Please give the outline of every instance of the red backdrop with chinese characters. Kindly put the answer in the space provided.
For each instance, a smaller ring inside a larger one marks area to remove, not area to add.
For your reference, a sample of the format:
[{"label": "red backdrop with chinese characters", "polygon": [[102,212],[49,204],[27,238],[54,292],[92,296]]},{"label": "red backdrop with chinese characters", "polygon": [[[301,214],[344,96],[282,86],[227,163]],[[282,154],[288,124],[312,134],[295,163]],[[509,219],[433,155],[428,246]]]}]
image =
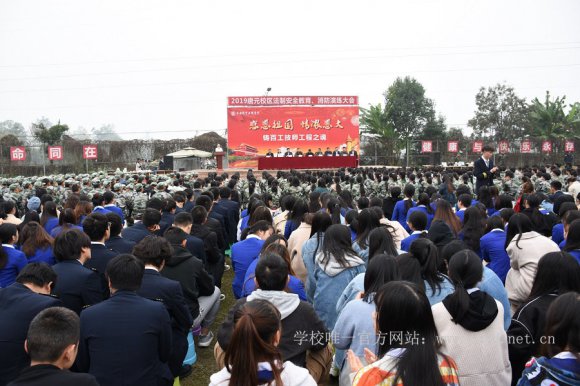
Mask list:
[{"label": "red backdrop with chinese characters", "polygon": [[[258,157],[263,156],[270,150],[275,154],[289,150],[294,154],[299,148],[305,155],[309,148],[314,154],[320,148],[323,152],[329,147],[331,151],[337,147],[360,152],[358,97],[344,96],[323,97],[312,96],[308,97],[229,97],[228,102],[228,154],[229,168],[258,168]],[[312,168],[316,168],[314,157]]]}]

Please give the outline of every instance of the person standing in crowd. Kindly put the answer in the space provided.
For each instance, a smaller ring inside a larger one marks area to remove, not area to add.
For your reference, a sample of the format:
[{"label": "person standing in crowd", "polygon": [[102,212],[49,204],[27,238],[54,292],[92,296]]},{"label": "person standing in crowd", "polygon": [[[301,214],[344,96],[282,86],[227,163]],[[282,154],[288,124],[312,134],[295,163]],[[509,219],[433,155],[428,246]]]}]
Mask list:
[{"label": "person standing in crowd", "polygon": [[31,359],[30,367],[26,368],[20,373],[19,377],[8,384],[8,386],[39,386],[50,385],[73,386],[99,386],[95,377],[89,374],[66,371],[73,366],[77,355],[80,332],[80,321],[78,315],[64,307],[51,307],[40,312],[31,322],[28,331],[25,344],[26,350]]},{"label": "person standing in crowd", "polygon": [[193,318],[185,300],[180,282],[166,278],[160,274],[167,262],[171,257],[171,247],[168,241],[163,238],[151,235],[145,238],[135,246],[132,254],[144,263],[145,269],[142,284],[137,294],[145,298],[153,300],[162,300],[171,318],[172,334],[172,349],[168,364],[174,378],[181,376],[187,376],[191,371],[191,365],[182,365],[188,349],[187,335],[193,323]]},{"label": "person standing in crowd", "polygon": [[10,285],[15,282],[16,278],[21,270],[25,267],[28,262],[24,253],[15,248],[19,238],[17,226],[10,223],[0,224],[0,239],[2,246],[0,249],[0,288],[8,287]]},{"label": "person standing in crowd", "polygon": [[[141,286],[144,273],[144,264],[131,255],[123,254],[115,257],[108,263],[106,271],[110,291],[112,295],[110,299],[88,308],[81,313],[81,330],[78,353],[76,364],[79,371],[89,373],[96,377],[99,384],[106,385],[126,384],[148,386],[172,385],[173,378],[167,364],[171,354],[171,325],[169,316],[162,303],[139,297],[136,292]],[[119,347],[123,347],[123,355],[119,355]]]},{"label": "person standing in crowd", "polygon": [[498,169],[494,164],[492,157],[495,150],[492,146],[487,145],[482,148],[482,156],[475,161],[474,164],[473,174],[476,179],[475,193],[479,195],[480,188],[483,186],[493,186],[493,180]]},{"label": "person standing in crowd", "polygon": [[106,290],[102,287],[103,283],[96,269],[92,269],[88,268],[86,263],[91,259],[91,245],[90,240],[86,234],[77,230],[71,230],[61,234],[55,239],[54,248],[57,263],[53,268],[59,279],[51,292],[63,301],[64,306],[79,314],[85,308],[98,303],[102,301],[106,295]]},{"label": "person standing in crowd", "polygon": [[[350,349],[347,355],[351,382],[353,386],[362,386],[383,384],[388,385],[436,385],[459,386],[458,368],[453,359],[442,352],[440,344],[437,339],[437,331],[429,302],[423,291],[413,283],[401,281],[392,281],[381,287],[375,296],[376,310],[375,324],[377,334],[385,339],[377,339],[377,354],[365,349],[365,359],[368,365],[364,366],[361,360]],[[421,342],[417,343],[412,339],[401,337],[401,339],[389,339],[389,335],[406,334],[420,337]]]},{"label": "person standing in crowd", "polygon": [[62,306],[62,302],[58,299],[50,296],[51,288],[58,277],[51,267],[42,263],[30,263],[19,274],[15,282],[9,286],[0,290],[0,384],[4,385],[18,377],[20,371],[30,364],[30,359],[25,350],[24,344],[29,324],[40,311],[50,307]]},{"label": "person standing in crowd", "polygon": [[283,362],[278,346],[281,340],[281,312],[267,300],[256,299],[247,302],[235,311],[233,320],[235,324],[228,347],[224,356],[225,367],[210,377],[210,386],[226,386],[230,385],[243,386],[253,386],[263,384],[272,384],[288,386],[316,386],[317,384],[306,369],[297,366],[289,361]]}]

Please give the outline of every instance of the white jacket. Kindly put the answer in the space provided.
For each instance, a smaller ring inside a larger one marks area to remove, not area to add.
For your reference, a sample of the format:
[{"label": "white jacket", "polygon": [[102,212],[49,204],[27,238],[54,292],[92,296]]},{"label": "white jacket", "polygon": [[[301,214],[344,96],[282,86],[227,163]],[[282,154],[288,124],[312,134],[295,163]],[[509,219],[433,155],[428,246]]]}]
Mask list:
[{"label": "white jacket", "polygon": [[[284,364],[284,368],[281,374],[281,378],[284,386],[317,386],[317,384],[306,369],[295,365],[291,362],[287,361]],[[210,378],[210,382],[209,386],[229,386],[230,374],[225,366],[221,371],[213,374]],[[271,386],[275,386],[274,382]]]},{"label": "white jacket", "polygon": [[560,250],[556,243],[534,231],[523,233],[516,247],[517,234],[505,250],[509,256],[511,269],[508,271],[505,283],[505,287],[511,304],[512,314],[529,296],[535,277],[538,263],[541,257],[550,252],[559,252]]}]

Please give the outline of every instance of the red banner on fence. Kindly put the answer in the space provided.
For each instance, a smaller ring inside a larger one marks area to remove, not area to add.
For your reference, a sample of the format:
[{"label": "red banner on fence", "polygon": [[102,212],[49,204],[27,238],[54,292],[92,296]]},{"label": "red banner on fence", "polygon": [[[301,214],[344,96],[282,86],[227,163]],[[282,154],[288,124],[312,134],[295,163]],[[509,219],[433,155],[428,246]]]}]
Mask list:
[{"label": "red banner on fence", "polygon": [[475,153],[481,153],[483,148],[483,141],[474,141],[472,145],[472,152]]},{"label": "red banner on fence", "polygon": [[532,146],[531,141],[525,140],[526,141],[522,141],[521,144],[520,149],[521,153],[531,153],[531,150]]},{"label": "red banner on fence", "polygon": [[83,148],[83,158],[89,160],[93,160],[98,158],[98,154],[97,145],[84,145]]},{"label": "red banner on fence", "polygon": [[509,146],[509,142],[507,141],[500,141],[498,145],[498,151],[500,154],[504,154],[508,153],[510,149]]},{"label": "red banner on fence", "polygon": [[21,146],[13,146],[15,147],[10,147],[10,157],[11,161],[25,161],[26,159],[26,151],[25,147]]},{"label": "red banner on fence", "polygon": [[[275,154],[284,153],[288,150],[294,154],[299,150],[305,155],[309,150],[313,152],[339,149],[349,152],[353,150],[360,154],[359,129],[359,108],[350,104],[351,97],[347,97],[349,105],[324,107],[318,106],[306,106],[266,107],[262,106],[250,107],[228,107],[228,154],[229,166],[235,168],[255,168],[259,165],[257,161],[259,156],[265,156],[268,151]],[[237,98],[242,98],[256,99],[253,97],[231,97],[230,102],[236,103]],[[328,97],[310,97],[311,101]],[[291,97],[295,98],[307,98],[305,97]]]},{"label": "red banner on fence", "polygon": [[422,141],[421,150],[424,153],[431,153],[433,150],[432,145],[432,141]]},{"label": "red banner on fence", "polygon": [[542,144],[542,152],[549,153],[553,152],[552,151],[552,142],[550,141],[543,141]]},{"label": "red banner on fence", "polygon": [[63,158],[63,150],[62,146],[48,146],[48,159],[51,160],[62,160]]},{"label": "red banner on fence", "polygon": [[448,141],[447,146],[447,151],[453,153],[457,153],[459,150],[459,142],[457,141]]},{"label": "red banner on fence", "polygon": [[575,145],[574,141],[570,140],[566,140],[565,143],[565,152],[575,152]]}]

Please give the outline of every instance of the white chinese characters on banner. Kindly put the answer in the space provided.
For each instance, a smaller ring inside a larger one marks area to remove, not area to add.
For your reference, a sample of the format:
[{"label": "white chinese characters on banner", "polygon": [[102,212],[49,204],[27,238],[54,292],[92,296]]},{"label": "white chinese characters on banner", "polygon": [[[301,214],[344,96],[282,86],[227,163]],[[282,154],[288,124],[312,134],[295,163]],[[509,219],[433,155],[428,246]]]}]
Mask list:
[{"label": "white chinese characters on banner", "polygon": [[458,141],[449,141],[448,144],[448,152],[458,153]]},{"label": "white chinese characters on banner", "polygon": [[498,146],[499,150],[498,148],[500,154],[504,154],[509,152],[509,142],[507,141],[500,141]]},{"label": "white chinese characters on banner", "polygon": [[552,142],[548,141],[543,141],[542,144],[542,152],[544,152],[548,153],[552,152]]},{"label": "white chinese characters on banner", "polygon": [[475,153],[481,153],[483,148],[483,142],[481,141],[474,141],[472,147],[472,152]]},{"label": "white chinese characters on banner", "polygon": [[17,147],[10,147],[10,157],[11,161],[25,161],[26,159],[26,151],[24,147],[20,146],[15,146]]},{"label": "white chinese characters on banner", "polygon": [[422,152],[424,153],[428,153],[432,152],[432,141],[422,141]]},{"label": "white chinese characters on banner", "polygon": [[83,158],[86,159],[97,159],[98,157],[97,149],[97,145],[84,145],[83,148]]},{"label": "white chinese characters on banner", "polygon": [[48,149],[48,159],[51,160],[62,160],[63,158],[63,153],[62,146],[49,146]]},{"label": "white chinese characters on banner", "polygon": [[574,141],[568,140],[566,140],[565,143],[565,152],[574,152],[575,150],[575,145]]},{"label": "white chinese characters on banner", "polygon": [[531,142],[529,141],[524,141],[521,143],[521,147],[520,149],[521,153],[530,153],[531,151]]}]

